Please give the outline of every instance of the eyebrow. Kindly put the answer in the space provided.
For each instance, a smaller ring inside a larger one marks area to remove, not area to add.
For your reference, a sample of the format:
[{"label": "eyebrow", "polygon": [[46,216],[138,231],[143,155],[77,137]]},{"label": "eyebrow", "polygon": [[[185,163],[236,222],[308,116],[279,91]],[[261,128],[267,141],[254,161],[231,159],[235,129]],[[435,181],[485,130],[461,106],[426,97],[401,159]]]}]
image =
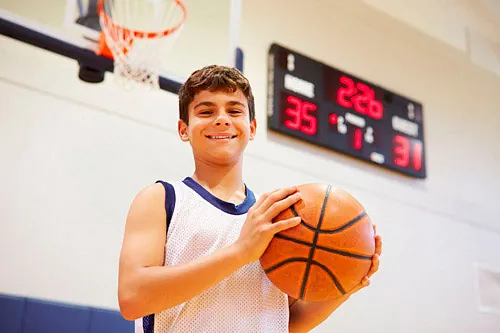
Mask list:
[{"label": "eyebrow", "polygon": [[[215,106],[215,103],[207,101],[204,101],[199,103],[193,108],[195,109],[201,106],[207,106],[212,107],[210,106]],[[245,104],[239,101],[238,101],[232,100],[234,101],[229,101],[225,104],[232,105],[238,105],[244,107],[245,107]]]}]

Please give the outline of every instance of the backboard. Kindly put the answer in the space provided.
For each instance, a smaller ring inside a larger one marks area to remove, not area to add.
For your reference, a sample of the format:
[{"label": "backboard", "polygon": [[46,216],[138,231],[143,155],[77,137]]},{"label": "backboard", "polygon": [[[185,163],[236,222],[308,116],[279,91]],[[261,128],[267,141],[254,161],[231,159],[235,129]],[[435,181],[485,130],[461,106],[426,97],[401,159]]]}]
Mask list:
[{"label": "backboard", "polygon": [[[113,72],[113,61],[108,58],[96,55],[101,30],[97,12],[97,0],[54,0],[48,1],[28,0],[20,1],[0,0],[0,34],[74,59],[80,64],[80,78],[88,82],[100,83],[104,77],[102,72]],[[205,65],[216,64],[233,66],[242,70],[242,54],[238,47],[239,24],[241,13],[241,0],[183,0],[187,13],[187,19],[171,48],[161,56],[160,79],[160,88],[176,93],[183,81],[195,70]],[[148,3],[162,0],[143,0]]]}]

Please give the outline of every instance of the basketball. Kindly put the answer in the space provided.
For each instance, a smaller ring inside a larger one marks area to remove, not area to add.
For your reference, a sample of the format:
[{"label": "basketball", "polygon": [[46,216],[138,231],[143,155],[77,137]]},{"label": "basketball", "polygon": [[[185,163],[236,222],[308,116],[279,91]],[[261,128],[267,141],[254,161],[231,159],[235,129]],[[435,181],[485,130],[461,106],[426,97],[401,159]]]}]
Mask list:
[{"label": "basketball", "polygon": [[347,293],[360,283],[362,279],[370,270],[372,256],[375,252],[375,236],[372,222],[362,206],[355,198],[345,191],[327,184],[306,184],[298,186],[302,199],[292,206],[279,214],[274,221],[300,216],[301,224],[276,234],[261,257],[260,262],[270,281],[283,292],[294,298],[310,302],[316,302],[325,301],[337,298]]}]

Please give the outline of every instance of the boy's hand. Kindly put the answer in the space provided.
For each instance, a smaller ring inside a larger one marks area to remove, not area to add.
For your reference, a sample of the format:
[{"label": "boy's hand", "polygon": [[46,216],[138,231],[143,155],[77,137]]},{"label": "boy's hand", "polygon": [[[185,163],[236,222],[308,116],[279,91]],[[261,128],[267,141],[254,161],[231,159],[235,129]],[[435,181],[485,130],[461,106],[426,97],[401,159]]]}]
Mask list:
[{"label": "boy's hand", "polygon": [[289,297],[290,316],[289,327],[289,332],[308,332],[325,320],[334,311],[352,296],[352,295],[370,284],[370,277],[379,270],[379,260],[382,250],[382,241],[381,236],[376,234],[376,228],[374,224],[375,240],[375,252],[372,258],[372,263],[370,269],[357,286],[341,297],[331,300],[323,302],[307,302]]},{"label": "boy's hand", "polygon": [[372,263],[368,273],[356,287],[348,293],[348,297],[363,288],[369,286],[370,282],[370,278],[373,274],[377,272],[379,268],[379,258],[381,254],[382,250],[382,240],[380,235],[377,235],[376,226],[375,224],[373,227],[374,228],[375,240],[375,253],[372,257]]},{"label": "boy's hand", "polygon": [[296,186],[288,188],[279,189],[269,193],[263,194],[248,212],[246,220],[241,230],[240,235],[236,243],[248,263],[254,262],[260,258],[266,249],[275,234],[281,231],[298,225],[301,221],[301,217],[295,217],[273,223],[273,219],[284,210],[299,201],[301,197]]}]

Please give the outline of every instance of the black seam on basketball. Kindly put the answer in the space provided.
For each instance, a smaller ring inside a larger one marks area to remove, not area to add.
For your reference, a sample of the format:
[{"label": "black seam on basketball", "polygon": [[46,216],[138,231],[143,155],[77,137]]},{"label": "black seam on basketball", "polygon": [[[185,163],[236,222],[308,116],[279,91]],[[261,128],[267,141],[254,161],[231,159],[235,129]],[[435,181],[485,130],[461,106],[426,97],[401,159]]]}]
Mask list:
[{"label": "black seam on basketball", "polygon": [[297,217],[299,217],[299,216],[296,210],[295,211],[295,207],[292,205],[290,208],[292,212],[293,215]]},{"label": "black seam on basketball", "polygon": [[295,243],[308,246],[312,246],[312,243],[300,240],[283,235],[279,234],[275,234],[275,237],[278,238],[294,242]]},{"label": "black seam on basketball", "polygon": [[277,264],[266,269],[265,268],[265,273],[268,273],[288,263],[295,262],[308,262],[308,259],[304,258],[289,258]]},{"label": "black seam on basketball", "polygon": [[[324,234],[332,234],[341,232],[346,229],[350,227],[361,220],[363,218],[367,216],[366,212],[362,212],[357,216],[353,219],[345,224],[335,229],[319,230],[319,233]],[[308,229],[312,231],[318,230],[303,220],[301,220],[301,224],[305,226]],[[295,211],[295,216],[300,216],[296,213]],[[294,211],[293,209],[292,212]]]},{"label": "black seam on basketball", "polygon": [[292,205],[290,208],[292,212],[292,214],[296,217],[301,217],[301,224],[303,225],[310,230],[314,232],[316,231],[316,228],[315,228],[303,220],[301,216],[299,215],[295,209],[296,208]]},{"label": "black seam on basketball", "polygon": [[316,228],[315,228],[312,226],[308,224],[308,223],[301,219],[301,224],[305,226],[308,229],[314,232],[316,232]]},{"label": "black seam on basketball", "polygon": [[325,251],[339,255],[357,259],[366,260],[372,260],[372,256],[370,256],[362,255],[345,251],[333,249],[321,246],[316,246],[317,249]]},{"label": "black seam on basketball", "polygon": [[[331,234],[340,232],[351,226],[359,221],[364,217],[367,216],[366,212],[364,211],[350,221],[346,223],[346,224],[335,229],[325,230],[319,230],[320,234],[321,233]],[[316,231],[317,229],[309,224],[301,218],[301,224],[302,224],[307,228],[312,231]],[[301,217],[300,216],[293,205],[290,208],[292,212],[293,215],[297,217]]]},{"label": "black seam on basketball", "polygon": [[319,230],[321,229],[321,225],[323,221],[324,216],[331,188],[331,185],[328,185],[326,191],[323,203],[321,209],[320,215],[315,232],[314,236],[313,243],[311,247],[308,260],[305,271],[304,276],[299,295],[299,299],[303,299],[306,284],[307,284],[308,275],[310,270],[311,263],[313,262],[313,257],[316,246],[316,243],[319,236]]},{"label": "black seam on basketball", "polygon": [[316,261],[312,260],[311,263],[320,267],[325,270],[327,274],[328,274],[335,284],[338,290],[344,295],[346,294],[345,290],[344,289],[334,274],[324,265]]},{"label": "black seam on basketball", "polygon": [[364,211],[361,213],[353,219],[344,225],[339,227],[335,229],[329,230],[320,230],[321,233],[329,234],[341,232],[346,229],[350,227],[359,221],[364,217],[367,216],[366,212]]},{"label": "black seam on basketball", "polygon": [[[344,295],[347,294],[345,290],[331,270],[330,270],[324,265],[314,260],[311,260],[303,258],[290,258],[288,259],[283,261],[265,270],[265,273],[269,273],[274,270],[289,263],[294,262],[307,262],[309,266],[310,265],[314,265],[318,266],[324,270],[330,277],[336,286],[339,291]],[[301,289],[301,294],[298,298],[303,298],[302,291],[302,287]]]},{"label": "black seam on basketball", "polygon": [[[343,256],[359,259],[364,260],[372,260],[372,256],[367,255],[363,255],[350,252],[326,247],[318,245],[315,245],[317,249],[325,251]],[[276,234],[275,237],[278,238],[285,240],[291,241],[295,243],[308,246],[312,246],[312,243],[296,239],[286,236],[280,234]]]}]

